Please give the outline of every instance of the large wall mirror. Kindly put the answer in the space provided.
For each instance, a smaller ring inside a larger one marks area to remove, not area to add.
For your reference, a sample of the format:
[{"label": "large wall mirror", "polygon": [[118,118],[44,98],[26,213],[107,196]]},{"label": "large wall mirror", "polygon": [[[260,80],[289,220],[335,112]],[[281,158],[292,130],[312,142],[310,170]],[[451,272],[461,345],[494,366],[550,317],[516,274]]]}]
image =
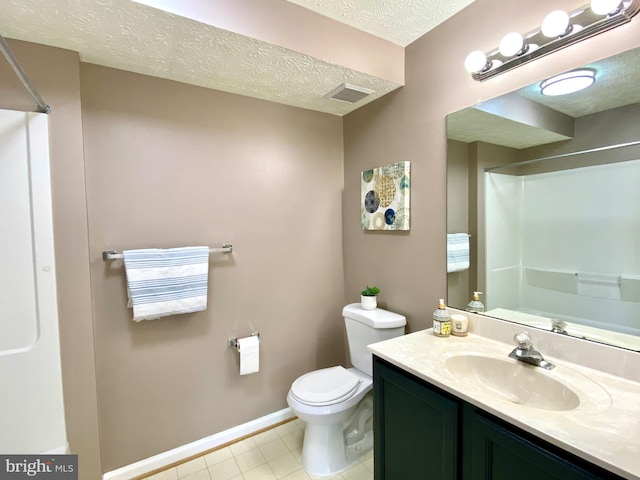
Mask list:
[{"label": "large wall mirror", "polygon": [[538,83],[447,116],[448,146],[447,233],[455,256],[448,258],[448,304],[464,310],[475,292],[480,290],[487,315],[637,351],[640,347],[640,86],[640,48],[584,66],[595,73],[596,83],[581,91],[557,96],[544,96]]}]

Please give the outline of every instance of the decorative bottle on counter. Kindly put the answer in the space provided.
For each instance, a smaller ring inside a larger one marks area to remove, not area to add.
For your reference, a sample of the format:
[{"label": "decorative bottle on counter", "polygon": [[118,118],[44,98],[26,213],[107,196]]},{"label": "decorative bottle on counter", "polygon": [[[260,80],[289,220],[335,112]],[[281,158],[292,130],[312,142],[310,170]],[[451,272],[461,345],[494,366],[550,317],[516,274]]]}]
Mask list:
[{"label": "decorative bottle on counter", "polygon": [[474,313],[482,313],[485,311],[485,307],[480,301],[479,295],[483,293],[481,292],[473,292],[473,296],[471,301],[469,302],[467,306],[466,311]]},{"label": "decorative bottle on counter", "polygon": [[446,309],[446,306],[443,299],[439,299],[438,309],[434,311],[433,316],[433,329],[434,335],[441,337],[446,337],[450,336],[451,332],[451,317],[449,313]]}]

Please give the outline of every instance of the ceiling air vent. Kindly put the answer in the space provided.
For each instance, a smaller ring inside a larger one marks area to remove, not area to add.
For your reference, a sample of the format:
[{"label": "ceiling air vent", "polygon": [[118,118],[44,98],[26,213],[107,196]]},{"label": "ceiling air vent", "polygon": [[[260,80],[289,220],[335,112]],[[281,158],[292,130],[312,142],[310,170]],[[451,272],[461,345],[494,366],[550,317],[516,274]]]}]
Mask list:
[{"label": "ceiling air vent", "polygon": [[328,94],[327,93],[326,97],[331,99],[338,100],[350,103],[355,103],[369,95],[375,92],[372,90],[345,83],[344,83]]}]

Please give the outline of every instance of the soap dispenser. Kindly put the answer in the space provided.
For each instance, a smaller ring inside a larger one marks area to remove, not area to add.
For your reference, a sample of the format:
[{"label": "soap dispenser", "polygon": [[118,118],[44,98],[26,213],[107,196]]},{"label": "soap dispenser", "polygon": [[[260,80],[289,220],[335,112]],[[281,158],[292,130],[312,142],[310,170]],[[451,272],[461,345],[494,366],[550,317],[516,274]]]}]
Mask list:
[{"label": "soap dispenser", "polygon": [[443,299],[439,299],[438,309],[435,310],[433,314],[433,332],[435,336],[442,337],[449,337],[451,333],[451,317],[449,313],[446,309],[446,306]]},{"label": "soap dispenser", "polygon": [[481,292],[474,291],[472,299],[467,306],[466,311],[474,313],[482,313],[485,311],[485,307],[480,301],[479,295],[483,294]]}]

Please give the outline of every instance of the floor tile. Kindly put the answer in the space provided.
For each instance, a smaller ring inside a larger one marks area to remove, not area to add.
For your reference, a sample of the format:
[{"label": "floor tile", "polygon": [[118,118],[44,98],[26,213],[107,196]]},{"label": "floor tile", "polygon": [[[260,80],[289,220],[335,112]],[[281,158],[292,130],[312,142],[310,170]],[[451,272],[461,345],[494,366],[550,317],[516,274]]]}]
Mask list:
[{"label": "floor tile", "polygon": [[200,471],[207,469],[207,465],[203,457],[198,457],[194,459],[181,464],[176,467],[177,469],[178,477],[182,478]]},{"label": "floor tile", "polygon": [[233,458],[226,460],[209,467],[209,473],[212,479],[213,480],[229,480],[234,477],[239,475],[241,473],[239,468],[235,460]]},{"label": "floor tile", "polygon": [[373,480],[373,473],[362,464],[358,462],[353,466],[340,474],[346,480]]},{"label": "floor tile", "polygon": [[351,467],[340,474],[330,477],[319,477],[306,473],[301,466],[305,423],[299,418],[242,440],[151,476],[146,480],[317,480],[373,480],[373,452],[367,453]]},{"label": "floor tile", "polygon": [[311,478],[304,470],[300,469],[291,474],[288,475],[282,478],[282,480],[310,480]]},{"label": "floor tile", "polygon": [[293,450],[302,449],[304,433],[301,429],[296,431],[292,432],[282,436],[282,440],[286,445],[289,450]]},{"label": "floor tile", "polygon": [[260,433],[252,437],[257,445],[259,446],[279,438],[278,434],[276,433],[274,429],[271,429]]},{"label": "floor tile", "polygon": [[234,457],[239,468],[241,472],[245,472],[266,463],[267,461],[261,452],[259,448],[255,448],[255,449],[244,452]]},{"label": "floor tile", "polygon": [[293,421],[286,423],[279,426],[274,429],[279,436],[281,437],[288,434],[298,431],[300,431],[300,427]]},{"label": "floor tile", "polygon": [[298,462],[300,464],[302,464],[302,448],[298,448],[300,449],[292,450],[291,453]]},{"label": "floor tile", "polygon": [[276,439],[270,442],[263,444],[259,448],[262,453],[267,461],[270,461],[289,452],[287,446],[283,440],[281,440],[276,434]]},{"label": "floor tile", "polygon": [[177,470],[174,466],[172,468],[165,470],[151,476],[147,477],[147,480],[178,480],[178,475]]},{"label": "floor tile", "polygon": [[369,453],[364,455],[360,460],[360,464],[361,463],[368,469],[372,472],[373,472],[374,468],[374,463],[373,454],[374,453],[370,452]]},{"label": "floor tile", "polygon": [[257,444],[252,437],[250,437],[233,444],[229,446],[234,456],[235,456],[253,449],[257,448]]},{"label": "floor tile", "polygon": [[269,465],[278,480],[302,468],[299,463],[291,453],[287,453],[269,462]]},{"label": "floor tile", "polygon": [[198,472],[185,476],[180,476],[179,479],[182,480],[211,480],[211,477],[208,470],[205,468],[204,470],[196,471]]},{"label": "floor tile", "polygon": [[271,469],[268,464],[265,464],[248,471],[244,473],[243,476],[244,480],[277,480],[276,477]]},{"label": "floor tile", "polygon": [[223,461],[233,458],[233,455],[229,447],[225,447],[221,449],[219,449],[204,455],[203,457],[208,467],[212,466]]}]

